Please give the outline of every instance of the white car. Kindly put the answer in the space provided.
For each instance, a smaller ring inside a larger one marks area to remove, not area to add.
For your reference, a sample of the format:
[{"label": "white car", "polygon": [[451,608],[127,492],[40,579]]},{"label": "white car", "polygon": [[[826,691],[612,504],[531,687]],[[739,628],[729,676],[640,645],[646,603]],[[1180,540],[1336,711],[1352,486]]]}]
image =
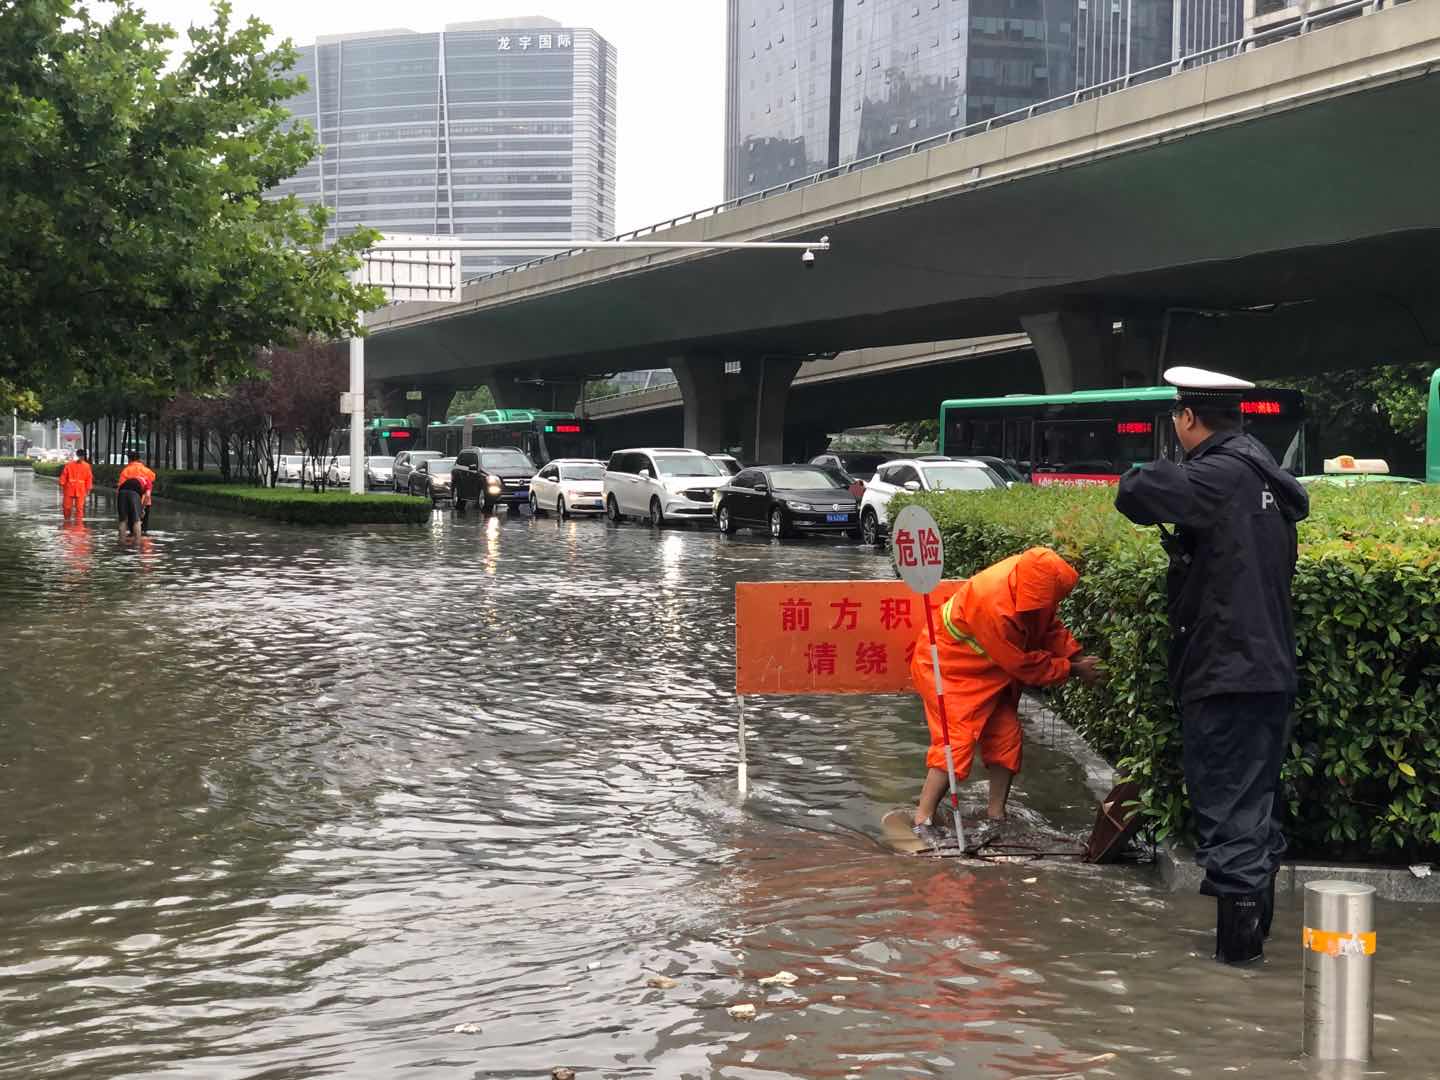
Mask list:
[{"label": "white car", "polygon": [[614,452],[604,472],[603,485],[606,513],[613,523],[630,516],[647,518],[653,526],[660,527],[668,521],[687,520],[711,520],[713,512],[713,491],[728,481],[728,475],[703,451],[677,448],[638,448]]},{"label": "white car", "polygon": [[1005,481],[983,462],[972,459],[932,456],[922,458],[894,460],[881,465],[867,485],[861,504],[861,527],[863,542],[876,547],[883,547],[888,529],[887,511],[890,500],[898,492],[912,492],[942,490],[982,491],[1007,488]]},{"label": "white car", "polygon": [[605,463],[595,459],[561,458],[550,461],[531,478],[529,500],[532,513],[537,515],[552,510],[561,518],[580,512],[604,512],[603,482]]},{"label": "white car", "polygon": [[304,475],[305,457],[301,455],[283,455],[279,458],[277,470],[277,479],[281,482],[302,482]]},{"label": "white car", "polygon": [[719,465],[722,471],[730,476],[738,475],[742,471],[743,467],[737,458],[732,455],[724,453],[715,453],[708,456]]},{"label": "white car", "polygon": [[375,487],[391,487],[393,483],[393,475],[394,457],[388,456],[367,456],[365,460],[365,484],[366,488]]},{"label": "white car", "polygon": [[330,463],[327,472],[328,483],[332,486],[349,483],[351,470],[351,459],[349,455],[343,455],[334,458]]}]

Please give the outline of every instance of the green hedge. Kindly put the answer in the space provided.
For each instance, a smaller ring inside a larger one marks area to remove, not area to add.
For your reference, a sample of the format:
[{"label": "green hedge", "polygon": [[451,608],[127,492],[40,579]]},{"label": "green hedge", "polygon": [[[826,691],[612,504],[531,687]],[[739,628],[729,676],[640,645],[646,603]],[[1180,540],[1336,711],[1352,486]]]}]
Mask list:
[{"label": "green hedge", "polygon": [[[317,494],[308,489],[289,487],[266,488],[223,482],[216,472],[171,470],[158,470],[154,493],[163,498],[298,524],[380,524],[429,522],[433,509],[431,500],[420,497],[381,495],[354,496],[347,491],[331,490]],[[113,489],[118,481],[121,465],[92,465],[96,488]],[[36,472],[57,478],[62,466],[57,463],[38,463]]]},{"label": "green hedge", "polygon": [[[1300,676],[1294,739],[1284,773],[1293,854],[1300,856],[1397,862],[1440,858],[1440,488],[1374,485],[1352,488],[1312,487],[1312,516],[1300,526],[1301,553],[1294,590]],[[1081,569],[1080,585],[1066,602],[1063,615],[1086,649],[1104,657],[1112,677],[1104,689],[1067,685],[1056,696],[1061,714],[1124,772],[1142,782],[1144,806],[1158,835],[1194,839],[1182,777],[1180,729],[1167,682],[1166,560],[1154,529],[1136,528],[1113,509],[1114,488],[1021,487],[987,494],[940,493],[893,500],[891,516],[909,501],[930,508],[945,534],[947,573],[961,577],[1035,544],[1054,546]]]},{"label": "green hedge", "polygon": [[43,463],[38,463],[27,457],[0,456],[0,467],[31,467],[37,464],[45,464]]},{"label": "green hedge", "polygon": [[319,493],[291,488],[267,488],[215,483],[199,484],[191,482],[172,486],[166,495],[173,500],[298,524],[367,524],[422,523],[430,521],[433,511],[431,499],[421,497],[382,495],[352,495],[345,491]]}]

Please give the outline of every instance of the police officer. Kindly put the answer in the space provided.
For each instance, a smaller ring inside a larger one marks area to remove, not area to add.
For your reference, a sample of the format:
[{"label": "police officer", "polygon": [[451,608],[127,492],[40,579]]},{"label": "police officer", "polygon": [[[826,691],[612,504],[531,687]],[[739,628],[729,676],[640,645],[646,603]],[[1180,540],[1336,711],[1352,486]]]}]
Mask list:
[{"label": "police officer", "polygon": [[1241,398],[1254,384],[1220,374],[1184,367],[1166,370],[1164,379],[1179,389],[1171,419],[1184,456],[1179,465],[1164,459],[1132,469],[1120,480],[1115,507],[1138,525],[1159,525],[1170,562],[1167,584],[1171,634],[1169,676],[1182,721],[1184,774],[1199,834],[1197,860],[1206,872],[1201,892],[1218,898],[1216,959],[1233,965],[1260,959],[1274,907],[1274,877],[1286,845],[1279,824],[1278,783],[1289,742],[1289,717],[1298,682],[1290,589],[1297,557],[1296,523],[1308,515],[1308,497],[1300,484],[1277,465],[1262,443],[1242,432]]}]

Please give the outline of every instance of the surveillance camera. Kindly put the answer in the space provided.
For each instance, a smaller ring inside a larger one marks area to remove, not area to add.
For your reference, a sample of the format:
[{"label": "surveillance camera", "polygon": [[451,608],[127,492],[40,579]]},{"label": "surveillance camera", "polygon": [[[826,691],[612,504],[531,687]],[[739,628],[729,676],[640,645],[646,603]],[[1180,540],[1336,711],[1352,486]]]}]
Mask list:
[{"label": "surveillance camera", "polygon": [[816,261],[816,257],[814,251],[806,249],[803,253],[801,257],[803,265],[808,269],[813,269]]}]

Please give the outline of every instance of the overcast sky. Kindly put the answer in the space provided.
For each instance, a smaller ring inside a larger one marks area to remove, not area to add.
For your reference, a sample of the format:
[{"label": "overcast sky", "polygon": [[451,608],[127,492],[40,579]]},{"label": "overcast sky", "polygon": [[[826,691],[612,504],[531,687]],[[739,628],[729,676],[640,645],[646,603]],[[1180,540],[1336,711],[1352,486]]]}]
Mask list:
[{"label": "overcast sky", "polygon": [[[723,192],[725,49],[725,0],[540,0],[499,3],[494,0],[409,0],[232,0],[237,18],[256,16],[299,45],[310,44],[320,35],[397,28],[433,33],[449,23],[532,14],[548,16],[566,25],[593,27],[617,48],[619,62],[617,231],[625,231],[719,202]],[[190,23],[210,21],[206,0],[136,0],[153,20],[166,22],[182,33]]]}]

